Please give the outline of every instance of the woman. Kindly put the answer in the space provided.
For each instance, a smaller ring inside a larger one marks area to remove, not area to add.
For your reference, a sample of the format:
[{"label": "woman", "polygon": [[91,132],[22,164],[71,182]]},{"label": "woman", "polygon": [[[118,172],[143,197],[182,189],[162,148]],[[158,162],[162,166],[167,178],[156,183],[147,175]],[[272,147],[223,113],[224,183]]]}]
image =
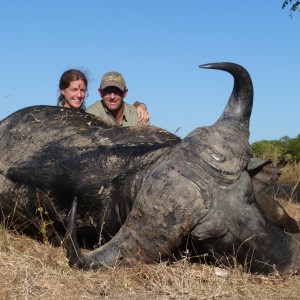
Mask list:
[{"label": "woman", "polygon": [[59,82],[60,96],[59,94],[57,105],[63,107],[75,108],[78,109],[85,110],[85,98],[87,94],[87,90],[88,84],[87,78],[85,74],[79,70],[71,69],[64,72],[61,77]]}]

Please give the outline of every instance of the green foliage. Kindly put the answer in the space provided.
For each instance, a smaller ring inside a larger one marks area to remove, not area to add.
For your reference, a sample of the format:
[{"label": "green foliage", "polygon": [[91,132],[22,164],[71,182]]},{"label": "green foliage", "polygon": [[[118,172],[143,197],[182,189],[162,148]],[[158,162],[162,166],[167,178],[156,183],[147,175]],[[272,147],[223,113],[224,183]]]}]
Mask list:
[{"label": "green foliage", "polygon": [[47,234],[49,226],[52,226],[54,222],[49,219],[48,211],[44,208],[41,205],[39,195],[40,194],[36,193],[37,201],[37,208],[36,210],[39,216],[39,227],[43,242],[46,243],[48,242],[48,238]]},{"label": "green foliage", "polygon": [[284,145],[282,142],[278,141],[272,141],[262,140],[264,141],[259,141],[252,144],[253,154],[255,156],[264,159],[270,159],[273,161],[277,162],[281,160],[281,159],[284,155],[285,150]]},{"label": "green foliage", "polygon": [[300,160],[300,133],[296,138],[292,139],[289,140],[287,145],[287,149],[285,155],[289,154],[290,155],[294,158],[294,161],[299,162]]},{"label": "green foliage", "polygon": [[275,162],[281,161],[282,160],[290,162],[300,162],[300,134],[294,138],[290,138],[286,135],[278,140],[273,140],[269,141],[265,140],[254,142],[252,145],[253,155],[262,159],[270,159]]}]

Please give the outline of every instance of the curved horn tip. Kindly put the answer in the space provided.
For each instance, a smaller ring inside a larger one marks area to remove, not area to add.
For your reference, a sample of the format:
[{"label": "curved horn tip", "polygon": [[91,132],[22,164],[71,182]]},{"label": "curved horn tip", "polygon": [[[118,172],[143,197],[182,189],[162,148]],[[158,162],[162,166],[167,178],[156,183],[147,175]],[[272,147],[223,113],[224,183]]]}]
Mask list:
[{"label": "curved horn tip", "polygon": [[210,68],[212,65],[212,63],[206,63],[208,64],[203,64],[199,65],[199,68]]},{"label": "curved horn tip", "polygon": [[67,224],[67,232],[70,233],[74,230],[73,229],[75,222],[77,210],[77,207],[78,201],[77,197],[74,197],[71,208],[69,214]]},{"label": "curved horn tip", "polygon": [[244,67],[243,67],[239,64],[231,62],[218,62],[214,63],[210,63],[204,64],[199,65],[200,68],[214,69],[225,70],[223,71],[228,71],[233,68],[240,68],[244,69]]}]

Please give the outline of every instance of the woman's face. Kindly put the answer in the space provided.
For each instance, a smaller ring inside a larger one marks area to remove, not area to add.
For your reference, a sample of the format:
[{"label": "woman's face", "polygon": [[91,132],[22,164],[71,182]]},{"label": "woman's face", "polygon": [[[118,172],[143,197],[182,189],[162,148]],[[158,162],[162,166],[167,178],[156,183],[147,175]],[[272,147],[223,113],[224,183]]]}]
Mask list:
[{"label": "woman's face", "polygon": [[61,90],[61,94],[64,95],[66,102],[65,107],[70,107],[79,109],[82,105],[84,101],[86,94],[86,86],[83,80],[79,79],[81,80],[71,81],[70,86],[65,89]]}]

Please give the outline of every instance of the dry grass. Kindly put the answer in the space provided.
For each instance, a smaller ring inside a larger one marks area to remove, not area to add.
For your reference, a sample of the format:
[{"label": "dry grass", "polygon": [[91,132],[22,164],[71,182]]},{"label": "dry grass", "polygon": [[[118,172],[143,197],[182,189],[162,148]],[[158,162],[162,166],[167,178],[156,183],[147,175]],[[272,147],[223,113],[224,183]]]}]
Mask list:
[{"label": "dry grass", "polygon": [[69,268],[66,259],[65,250],[61,248],[54,248],[48,245],[41,244],[29,238],[10,233],[2,228],[0,232],[0,270],[1,274],[0,293],[0,299],[299,299],[300,281],[300,276],[292,276],[284,278],[275,276],[264,276],[247,274],[238,269],[220,269],[212,266],[193,264],[183,261],[170,266],[159,264],[148,265],[137,263],[131,268],[110,268],[95,272],[81,271]]},{"label": "dry grass", "polygon": [[[108,268],[95,272],[88,272],[69,268],[67,263],[65,250],[61,248],[55,248],[35,241],[27,237],[12,233],[0,226],[0,299],[145,299],[288,299],[300,299],[300,276],[290,276],[286,277],[253,275],[244,273],[241,269],[223,269],[206,265],[192,264],[184,260],[170,266],[159,264],[148,265],[137,262],[132,268],[121,267],[117,268]],[[300,220],[300,205],[291,201],[281,200],[287,211],[297,219]]]},{"label": "dry grass", "polygon": [[281,175],[278,180],[279,184],[275,190],[275,197],[287,199],[289,202],[294,200],[300,203],[300,163],[290,163],[283,168],[282,171]]},{"label": "dry grass", "polygon": [[[0,226],[0,299],[127,299],[273,299],[300,299],[300,276],[290,276],[284,277],[247,274],[240,269],[220,269],[216,267],[206,265],[192,264],[184,260],[170,266],[159,264],[148,265],[136,262],[133,268],[120,267],[116,268],[108,268],[95,272],[88,272],[69,268],[67,263],[65,250],[61,248],[55,248],[48,245],[39,243],[27,237],[12,233]],[[279,200],[289,213],[296,219],[300,221],[300,206],[291,198]]]},{"label": "dry grass", "polygon": [[279,183],[282,184],[288,184],[286,183],[293,185],[299,185],[300,181],[300,163],[298,163],[294,162],[294,163],[287,164],[282,170],[282,172],[279,178]]}]

